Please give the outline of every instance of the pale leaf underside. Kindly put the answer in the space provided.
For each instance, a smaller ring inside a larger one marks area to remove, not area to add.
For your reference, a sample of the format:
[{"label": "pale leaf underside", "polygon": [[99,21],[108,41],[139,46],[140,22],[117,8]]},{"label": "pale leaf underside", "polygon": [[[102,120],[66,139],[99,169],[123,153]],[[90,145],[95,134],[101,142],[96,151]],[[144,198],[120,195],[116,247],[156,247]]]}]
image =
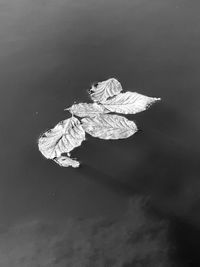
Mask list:
[{"label": "pale leaf underside", "polygon": [[82,141],[86,140],[85,139],[85,132],[82,127],[79,120],[74,117],[70,118],[60,122],[52,129],[44,133],[39,139],[38,143],[39,149],[43,155],[47,158],[52,159],[56,157],[60,157],[62,153],[66,153],[71,151],[72,150],[76,147],[81,145]]},{"label": "pale leaf underside", "polygon": [[115,78],[111,78],[105,81],[101,82],[99,82],[96,86],[92,86],[91,90],[90,88],[90,96],[92,100],[96,102],[100,102],[100,103],[107,100],[109,98],[114,96],[118,94],[122,91],[122,87],[119,81],[118,82]]},{"label": "pale leaf underside", "polygon": [[80,166],[80,163],[76,160],[66,156],[61,156],[59,157],[54,159],[55,162],[62,167],[67,167],[72,166],[70,167],[76,168]]},{"label": "pale leaf underside", "polygon": [[80,104],[75,104],[73,105],[69,108],[68,109],[72,114],[77,116],[80,117],[94,117],[100,114],[106,113],[110,112],[102,105],[95,103],[78,103]]},{"label": "pale leaf underside", "polygon": [[137,127],[135,123],[122,116],[116,115],[110,115],[106,114],[104,115],[100,115],[96,117],[92,118],[84,118],[81,120],[82,122],[83,129],[88,133],[94,137],[97,137],[103,139],[122,139],[127,138],[134,134],[136,131],[137,133]]},{"label": "pale leaf underside", "polygon": [[126,93],[121,93],[117,95],[111,99],[109,99],[106,101],[102,102],[105,108],[112,112],[127,114],[133,114],[144,111],[154,103],[159,100],[160,100],[160,98],[156,98],[150,97],[134,92],[124,92]]}]

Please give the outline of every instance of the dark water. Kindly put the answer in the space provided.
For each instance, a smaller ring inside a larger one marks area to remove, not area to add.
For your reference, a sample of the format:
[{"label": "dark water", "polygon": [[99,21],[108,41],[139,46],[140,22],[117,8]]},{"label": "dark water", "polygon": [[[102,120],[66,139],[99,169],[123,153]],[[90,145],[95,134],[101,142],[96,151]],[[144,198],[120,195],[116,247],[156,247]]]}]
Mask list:
[{"label": "dark water", "polygon": [[[78,216],[87,217],[103,215],[116,216],[123,210],[130,196],[140,193],[151,197],[151,204],[156,213],[172,222],[172,241],[179,246],[178,256],[189,266],[200,266],[200,258],[198,254],[200,242],[200,216],[199,143],[200,89],[200,2],[193,0],[125,0],[121,1],[63,0],[0,0],[0,103],[1,137],[0,220],[2,224],[12,224],[32,218],[48,218],[59,220],[67,216]],[[90,138],[73,154],[82,160],[83,166],[80,170],[62,169],[51,162],[43,159],[37,148],[37,138],[41,133],[69,115],[62,110],[75,102],[89,101],[86,91],[94,81],[101,81],[113,76],[120,80],[125,90],[137,91],[150,96],[161,97],[163,101],[146,112],[131,116],[142,131],[127,140],[115,141],[106,141]]]}]

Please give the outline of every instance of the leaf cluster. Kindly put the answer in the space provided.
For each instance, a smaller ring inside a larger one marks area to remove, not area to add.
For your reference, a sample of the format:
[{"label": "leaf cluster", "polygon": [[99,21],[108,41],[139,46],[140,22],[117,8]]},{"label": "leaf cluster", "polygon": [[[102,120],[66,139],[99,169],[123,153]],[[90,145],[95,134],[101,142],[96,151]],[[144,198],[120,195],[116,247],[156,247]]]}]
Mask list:
[{"label": "leaf cluster", "polygon": [[[154,103],[161,99],[159,98],[150,97],[134,92],[122,92],[122,87],[120,82],[114,78],[109,79],[98,83],[92,86],[89,93],[92,101],[92,103],[82,103],[74,104],[70,107],[66,109],[71,113],[72,117],[58,123],[54,128],[47,131],[39,138],[38,143],[39,149],[44,156],[49,159],[53,159],[58,164],[63,167],[71,166],[77,168],[80,164],[77,160],[70,157],[70,152],[76,147],[80,146],[85,139],[85,133],[87,133],[94,137],[107,140],[112,139],[122,139],[130,137],[138,131],[136,124],[132,121],[123,116],[112,113],[125,114],[133,114],[144,111]],[[67,153],[69,155],[63,155]]]}]

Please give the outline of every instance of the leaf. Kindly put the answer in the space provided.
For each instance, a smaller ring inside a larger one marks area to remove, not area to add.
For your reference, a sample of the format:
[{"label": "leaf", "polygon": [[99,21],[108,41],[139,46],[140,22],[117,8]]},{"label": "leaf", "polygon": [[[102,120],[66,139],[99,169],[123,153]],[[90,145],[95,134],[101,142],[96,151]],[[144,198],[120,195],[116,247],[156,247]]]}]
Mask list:
[{"label": "leaf", "polygon": [[115,78],[111,78],[105,81],[101,82],[99,82],[96,86],[92,86],[91,90],[90,88],[90,96],[92,100],[96,102],[100,102],[100,103],[107,100],[110,97],[112,97],[118,94],[122,91],[122,87],[119,81],[118,82]]},{"label": "leaf", "polygon": [[80,104],[75,104],[71,106],[71,107],[66,110],[68,110],[73,114],[79,117],[94,117],[100,114],[105,113],[111,112],[109,111],[102,105],[100,105],[96,103],[78,103]]},{"label": "leaf", "polygon": [[81,120],[82,122],[83,129],[88,133],[94,137],[97,137],[103,139],[120,139],[127,138],[134,134],[136,131],[137,133],[137,127],[135,123],[122,116],[116,115],[110,115],[106,114],[104,115],[100,115],[96,117],[92,118],[84,118]]},{"label": "leaf", "polygon": [[54,159],[54,161],[62,167],[67,167],[72,166],[70,167],[76,168],[80,166],[80,163],[76,160],[66,156],[61,156],[59,157]]},{"label": "leaf", "polygon": [[49,130],[42,135],[39,139],[38,143],[39,149],[43,155],[47,158],[52,159],[56,157],[60,157],[62,153],[66,153],[71,151],[72,150],[76,147],[81,145],[82,141],[86,140],[85,139],[85,133],[78,119],[74,117],[65,120],[58,123],[53,129]]},{"label": "leaf", "polygon": [[160,98],[156,98],[150,97],[134,92],[124,92],[126,93],[121,93],[111,99],[109,99],[106,101],[102,102],[102,103],[106,109],[110,110],[112,112],[127,114],[133,114],[144,111],[154,103],[159,100],[160,100]]}]

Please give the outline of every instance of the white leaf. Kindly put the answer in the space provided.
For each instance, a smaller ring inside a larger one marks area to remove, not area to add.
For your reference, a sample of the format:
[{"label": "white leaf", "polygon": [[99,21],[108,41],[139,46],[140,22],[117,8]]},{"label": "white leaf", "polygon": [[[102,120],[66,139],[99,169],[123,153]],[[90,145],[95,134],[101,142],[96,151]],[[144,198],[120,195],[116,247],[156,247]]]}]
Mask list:
[{"label": "white leaf", "polygon": [[80,104],[75,104],[71,106],[71,107],[66,110],[68,110],[73,114],[79,117],[94,117],[100,114],[105,113],[111,112],[109,111],[102,105],[100,105],[96,103],[78,103]]},{"label": "white leaf", "polygon": [[59,157],[54,159],[54,161],[62,167],[67,167],[72,166],[70,167],[76,168],[80,166],[80,164],[77,160],[70,158],[66,156],[61,156]]},{"label": "white leaf", "polygon": [[85,132],[82,127],[79,120],[75,117],[71,117],[71,118],[65,120],[58,123],[53,129],[49,130],[42,135],[39,139],[38,143],[39,149],[43,155],[47,158],[52,159],[56,157],[60,157],[62,153],[66,153],[71,151],[72,150],[76,147],[81,145],[82,141],[86,140],[85,139]]},{"label": "white leaf", "polygon": [[84,118],[81,120],[82,122],[83,129],[88,133],[94,137],[97,137],[103,139],[120,139],[127,138],[134,134],[137,130],[137,127],[135,123],[122,116],[116,115],[110,115],[106,114],[104,115],[100,115],[96,117],[92,118]]},{"label": "white leaf", "polygon": [[109,99],[106,101],[102,102],[102,103],[106,108],[112,112],[127,114],[134,114],[145,110],[155,102],[159,100],[160,100],[160,98],[156,98],[150,97],[134,92],[124,92],[126,93],[121,93],[111,99]]},{"label": "white leaf", "polygon": [[110,97],[112,97],[118,94],[122,91],[122,87],[119,81],[118,82],[115,78],[111,78],[105,81],[101,82],[99,82],[96,86],[92,86],[91,90],[90,88],[90,95],[92,100],[96,102],[100,102],[100,103],[107,100]]}]

